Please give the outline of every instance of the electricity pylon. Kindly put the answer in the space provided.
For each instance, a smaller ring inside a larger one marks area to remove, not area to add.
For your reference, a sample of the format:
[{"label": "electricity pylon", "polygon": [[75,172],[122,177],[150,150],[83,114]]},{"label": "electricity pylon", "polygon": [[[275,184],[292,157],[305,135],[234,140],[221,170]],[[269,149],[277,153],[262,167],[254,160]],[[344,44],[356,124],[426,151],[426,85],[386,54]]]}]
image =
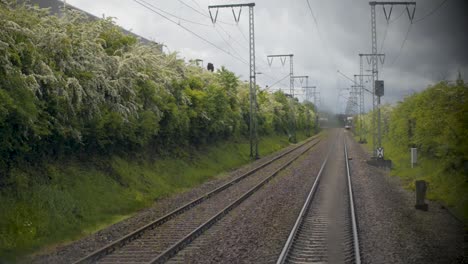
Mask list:
[{"label": "electricity pylon", "polygon": [[[373,139],[374,143],[374,156],[383,159],[383,155],[379,156],[377,153],[377,148],[381,149],[381,119],[380,102],[384,92],[383,81],[378,80],[377,41],[376,18],[376,13],[375,9],[376,5],[382,5],[385,16],[387,23],[390,19],[393,8],[393,6],[398,5],[405,5],[408,16],[412,24],[414,18],[416,2],[382,2],[370,1],[369,4],[371,8],[371,30],[372,52],[372,82],[374,94],[375,95],[372,101],[376,101],[377,108],[378,122],[377,120],[378,140],[378,146],[379,147],[375,148],[375,135]],[[389,11],[387,14],[386,6],[391,6]],[[414,6],[412,12],[410,12],[409,6]],[[379,86],[376,91],[376,82]],[[374,120],[374,114],[373,117]]]},{"label": "electricity pylon", "polygon": [[[385,54],[372,53],[370,54],[363,54],[359,54],[361,62],[361,76],[363,68],[362,63],[362,57],[366,57],[368,63],[372,65],[373,70],[372,71],[372,112],[372,139],[373,155],[376,156],[377,142],[377,133],[376,129],[377,125],[376,111],[376,107],[379,108],[380,106],[380,98],[377,100],[375,89],[375,82],[378,78],[378,65],[376,65],[374,71],[374,57],[376,60],[376,64],[380,60],[381,64],[383,64],[385,60]],[[380,118],[379,121],[380,124]],[[380,148],[380,143],[379,146]]]},{"label": "electricity pylon", "polygon": [[[256,86],[255,54],[255,46],[254,23],[254,9],[255,3],[248,3],[244,4],[238,4],[216,5],[212,5],[208,6],[209,11],[212,22],[216,23],[218,12],[220,8],[232,8],[234,19],[237,23],[239,22],[241,13],[242,7],[249,7],[249,40],[250,84],[250,95],[249,99],[250,103],[249,135],[250,145],[250,157],[257,159],[259,158],[258,145],[257,117],[257,113]],[[234,7],[239,7],[239,12],[237,15],[234,11]],[[216,9],[216,12],[214,18],[211,12],[211,9]]]},{"label": "electricity pylon", "polygon": [[[360,138],[359,143],[364,143],[364,140],[362,136],[363,134],[363,119],[365,107],[364,102],[364,91],[370,92],[373,96],[373,92],[372,92],[368,90],[364,87],[363,78],[364,77],[372,77],[372,75],[367,75],[363,74],[362,56],[360,58],[360,73],[362,74],[354,75],[355,79],[354,83],[356,84],[355,86],[359,88],[359,118],[360,122],[359,123],[360,127],[359,129],[360,133],[359,134]],[[356,77],[359,77],[359,84],[357,84]]]},{"label": "electricity pylon", "polygon": [[284,66],[286,59],[289,58],[290,64],[290,94],[293,98],[294,96],[294,79],[292,78],[294,73],[293,56],[295,55],[291,54],[277,54],[273,55],[267,55],[267,59],[270,67],[273,61],[273,58],[278,57],[280,58],[281,62],[283,65]]},{"label": "electricity pylon", "polygon": [[[315,116],[316,120],[315,121],[315,131],[317,131],[318,119],[318,114],[315,97],[315,92],[316,86],[308,86],[308,83],[306,86],[302,87],[305,91],[306,99],[306,101],[311,102],[312,102],[310,99],[313,94],[314,96],[314,106],[316,111]],[[310,136],[310,115],[308,110],[307,113],[307,135]],[[312,93],[311,91],[312,88]]]}]

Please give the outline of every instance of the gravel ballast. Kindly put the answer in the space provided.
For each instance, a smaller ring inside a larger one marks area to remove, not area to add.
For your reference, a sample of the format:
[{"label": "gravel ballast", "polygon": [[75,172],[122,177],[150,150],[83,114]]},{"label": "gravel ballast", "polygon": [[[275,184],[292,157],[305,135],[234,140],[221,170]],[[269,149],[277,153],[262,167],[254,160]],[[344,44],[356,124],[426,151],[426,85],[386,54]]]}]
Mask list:
[{"label": "gravel ballast", "polygon": [[272,263],[276,261],[293,225],[328,151],[329,145],[328,140],[324,140],[281,172],[270,182],[255,193],[194,241],[186,248],[180,252],[167,263]]},{"label": "gravel ballast", "polygon": [[175,194],[169,197],[157,200],[152,207],[141,210],[131,217],[101,230],[93,234],[71,243],[64,245],[57,246],[45,252],[32,256],[22,262],[29,263],[70,263],[83,257],[133,231],[187,203],[207,192],[213,190],[231,180],[241,175],[275,157],[297,146],[298,145],[291,145],[275,153],[266,156],[260,159],[227,173],[218,176],[194,188],[182,193]]},{"label": "gravel ballast", "polygon": [[[359,231],[361,257],[363,263],[467,263],[466,246],[464,226],[447,211],[435,202],[428,201],[430,211],[426,212],[414,209],[415,196],[413,192],[403,189],[398,178],[389,176],[387,171],[370,166],[366,162],[370,157],[363,147],[354,141],[348,130],[345,134],[349,151],[352,183]],[[170,260],[169,263],[275,263],[326,155],[332,141],[336,140],[336,131],[330,130],[328,138],[323,140],[281,172],[272,180],[247,199]],[[216,178],[186,192],[156,201],[153,207],[142,210],[134,216],[71,244],[58,247],[47,254],[37,256],[28,262],[35,263],[70,263],[134,230],[240,175],[294,146],[290,147],[232,172],[225,176]]]}]

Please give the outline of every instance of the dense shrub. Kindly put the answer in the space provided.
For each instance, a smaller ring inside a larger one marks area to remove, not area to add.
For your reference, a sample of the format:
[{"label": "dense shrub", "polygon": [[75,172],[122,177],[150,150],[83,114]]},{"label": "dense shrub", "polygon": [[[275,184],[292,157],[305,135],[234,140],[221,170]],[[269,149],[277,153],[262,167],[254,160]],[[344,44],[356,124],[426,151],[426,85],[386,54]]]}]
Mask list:
[{"label": "dense shrub", "polygon": [[[409,96],[394,106],[387,105],[382,108],[382,121],[383,145],[385,149],[386,157],[392,160],[394,164],[393,174],[401,177],[414,189],[414,180],[423,179],[430,183],[429,197],[440,200],[453,207],[468,220],[468,143],[466,136],[468,132],[468,88],[460,78],[453,84],[442,82],[432,86],[421,92]],[[372,113],[368,113],[363,120],[363,135],[371,145]],[[410,147],[416,147],[418,151],[418,167],[410,168]],[[360,133],[360,123],[356,124],[357,134]]]},{"label": "dense shrub", "polygon": [[[11,258],[15,262],[17,255],[31,252],[41,246],[75,238],[97,229],[154,202],[158,198],[193,186],[221,172],[243,164],[249,160],[247,140],[242,139],[249,134],[249,86],[224,67],[213,73],[177,58],[176,54],[163,54],[157,44],[141,44],[132,36],[124,35],[111,19],[90,21],[78,12],[68,11],[66,17],[49,16],[48,11],[10,1],[0,0],[0,216],[0,262],[5,258]],[[289,121],[296,120],[298,131],[314,124],[307,122],[306,116],[313,116],[314,105],[297,103],[280,92],[273,94],[258,90],[259,135],[264,138],[260,143],[262,155],[288,145],[286,136],[291,134]]]},{"label": "dense shrub", "polygon": [[[149,147],[158,152],[189,146],[198,146],[231,137],[248,135],[249,106],[248,86],[224,67],[213,73],[177,58],[176,54],[163,54],[157,44],[142,45],[132,36],[124,35],[111,19],[89,21],[80,13],[71,11],[64,17],[50,16],[46,10],[19,4],[14,1],[1,1],[0,8],[0,168],[3,180],[10,169],[26,162],[39,162],[45,157],[60,157],[82,153],[96,153],[107,155],[135,151]],[[275,133],[290,134],[291,122],[296,121],[299,130],[306,127],[306,113],[313,115],[313,104],[301,104],[279,92],[272,94],[258,90],[259,128],[260,136]]]}]

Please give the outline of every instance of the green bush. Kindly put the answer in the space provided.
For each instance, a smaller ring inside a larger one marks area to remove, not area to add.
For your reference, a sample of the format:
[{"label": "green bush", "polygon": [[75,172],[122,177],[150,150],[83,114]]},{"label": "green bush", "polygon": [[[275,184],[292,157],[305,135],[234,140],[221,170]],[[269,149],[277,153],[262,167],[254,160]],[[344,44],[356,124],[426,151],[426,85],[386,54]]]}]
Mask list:
[{"label": "green bush", "polygon": [[[0,0],[0,176],[0,254],[11,256],[33,250],[43,245],[74,238],[107,223],[120,219],[160,197],[191,187],[218,173],[249,161],[245,137],[249,132],[249,86],[224,67],[213,73],[177,58],[177,54],[163,54],[157,44],[141,44],[134,37],[123,34],[111,19],[89,21],[83,14],[70,10],[65,17],[50,16],[47,11],[11,0]],[[311,103],[302,104],[280,92],[270,94],[256,87],[258,95],[258,113],[261,155],[288,145],[287,136],[292,137],[291,123],[297,124],[298,135],[302,136],[305,128],[314,126],[314,107]],[[199,152],[209,147],[207,154]]]},{"label": "green bush", "polygon": [[[414,188],[414,180],[425,179],[429,184],[429,198],[440,200],[452,207],[466,220],[468,219],[468,142],[466,138],[468,131],[468,88],[460,78],[454,85],[442,82],[430,87],[423,91],[407,97],[401,102],[394,106],[384,106],[382,110],[382,125],[383,139],[382,143],[385,149],[386,156],[393,161],[394,167],[391,174],[401,176],[410,188]],[[368,113],[363,120],[363,135],[371,145],[371,134],[372,128],[371,123],[372,113]],[[416,147],[418,151],[418,164],[416,168],[410,168],[410,147]],[[359,122],[356,126],[358,135],[361,131]]]}]

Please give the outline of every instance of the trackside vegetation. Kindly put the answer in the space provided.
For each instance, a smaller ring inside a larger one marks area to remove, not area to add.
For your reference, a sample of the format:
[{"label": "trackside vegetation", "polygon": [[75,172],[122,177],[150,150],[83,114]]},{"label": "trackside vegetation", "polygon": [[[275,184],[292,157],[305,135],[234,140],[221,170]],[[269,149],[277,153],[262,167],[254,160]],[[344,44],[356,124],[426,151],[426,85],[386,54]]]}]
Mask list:
[{"label": "trackside vegetation", "polygon": [[[428,198],[441,201],[446,205],[453,208],[456,214],[467,222],[468,217],[468,87],[460,77],[455,83],[441,82],[428,88],[421,92],[409,96],[394,106],[387,105],[382,108],[382,125],[383,139],[382,143],[385,150],[385,156],[393,162],[393,167],[391,174],[400,177],[408,188],[415,189],[414,180],[425,180],[429,183]],[[363,132],[369,145],[372,145],[371,127],[372,113],[368,113],[363,120]],[[410,147],[416,147],[418,151],[418,162],[415,168],[411,168],[410,159]],[[359,135],[359,121],[355,124],[356,134]]]},{"label": "trackside vegetation", "polygon": [[[172,54],[163,54],[157,44],[141,44],[136,38],[123,34],[111,19],[90,20],[78,12],[69,11],[65,17],[51,16],[47,10],[6,0],[0,1],[0,259],[15,260],[44,246],[74,239],[125,217],[165,196],[188,189],[216,175],[249,162],[249,99],[248,84],[224,67],[214,72],[207,71]],[[295,123],[299,140],[306,139],[306,128],[314,129],[314,104],[300,103],[281,92],[270,93],[257,88],[260,144],[260,154],[265,155],[289,145],[291,121]]]}]

